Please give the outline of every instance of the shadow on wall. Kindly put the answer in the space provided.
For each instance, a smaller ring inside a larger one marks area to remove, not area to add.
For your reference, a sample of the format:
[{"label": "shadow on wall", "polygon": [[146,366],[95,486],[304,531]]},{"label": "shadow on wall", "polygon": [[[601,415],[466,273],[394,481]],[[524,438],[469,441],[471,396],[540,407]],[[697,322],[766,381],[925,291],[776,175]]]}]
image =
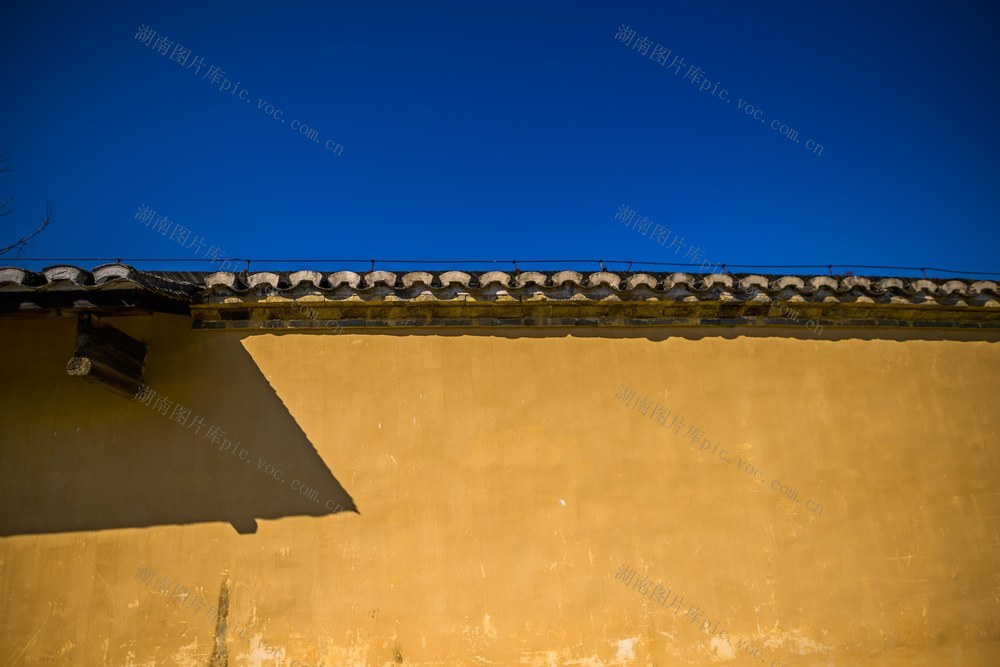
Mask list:
[{"label": "shadow on wall", "polygon": [[[192,331],[188,317],[158,315],[104,320],[149,344],[144,381],[172,404],[153,407],[68,375],[65,369],[75,345],[76,318],[0,321],[0,365],[4,378],[0,394],[0,536],[227,521],[240,533],[256,532],[256,520],[295,516],[324,516],[358,508],[283,405],[235,334]],[[174,411],[178,404],[191,412]]]}]

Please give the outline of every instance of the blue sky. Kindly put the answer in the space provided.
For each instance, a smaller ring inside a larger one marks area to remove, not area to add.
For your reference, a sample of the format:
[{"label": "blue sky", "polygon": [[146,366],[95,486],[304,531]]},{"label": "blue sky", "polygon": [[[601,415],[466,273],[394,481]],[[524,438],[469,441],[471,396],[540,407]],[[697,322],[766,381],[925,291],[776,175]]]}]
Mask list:
[{"label": "blue sky", "polygon": [[[2,11],[0,141],[13,171],[0,175],[0,196],[15,193],[14,214],[0,220],[4,243],[32,229],[49,199],[57,220],[25,253],[31,257],[134,257],[191,259],[190,263],[132,262],[142,268],[209,270],[208,251],[239,258],[594,259],[687,263],[695,247],[701,262],[732,265],[870,264],[1000,271],[996,256],[998,233],[998,4],[982,2],[845,2],[549,3],[504,1],[466,3],[340,2],[99,4],[6,3]],[[135,218],[141,203],[166,218],[160,227],[188,241],[171,240]],[[250,268],[368,269],[368,264],[292,262]],[[135,38],[143,24],[171,42],[165,56]],[[678,73],[651,58],[657,44],[683,60]],[[187,65],[200,56],[201,71],[169,59],[178,45],[190,50]],[[7,256],[0,263],[38,268],[54,263]],[[728,92],[728,101],[699,88],[706,78]],[[629,225],[614,219],[622,204],[637,212]],[[623,24],[637,33],[629,45],[615,38]],[[318,132],[314,141],[291,127],[294,120]],[[518,268],[598,268],[567,263]],[[798,132],[799,143],[780,134],[782,123]],[[632,227],[640,215],[651,222],[646,234]],[[213,65],[222,71],[214,86],[206,76]],[[905,274],[890,270],[855,270],[870,275]],[[643,35],[652,43],[645,54],[635,45]]]}]

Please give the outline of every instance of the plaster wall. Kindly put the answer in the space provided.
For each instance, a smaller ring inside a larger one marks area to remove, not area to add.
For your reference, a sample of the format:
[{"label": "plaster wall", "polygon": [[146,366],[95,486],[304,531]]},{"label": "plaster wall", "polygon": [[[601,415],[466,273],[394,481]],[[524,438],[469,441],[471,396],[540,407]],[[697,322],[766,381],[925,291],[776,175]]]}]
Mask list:
[{"label": "plaster wall", "polygon": [[[233,331],[192,331],[186,317],[158,316],[111,320],[149,345],[145,381],[173,404],[167,414],[66,375],[75,325],[72,318],[0,321],[0,665],[147,665],[988,665],[1000,663],[1000,347],[993,334],[827,331],[823,337],[782,329],[487,329],[264,334]],[[172,413],[179,402],[204,420],[199,434]],[[168,596],[135,575],[168,579]],[[671,591],[664,605],[652,597],[658,584]],[[226,435],[217,442],[206,436],[210,425]]]}]

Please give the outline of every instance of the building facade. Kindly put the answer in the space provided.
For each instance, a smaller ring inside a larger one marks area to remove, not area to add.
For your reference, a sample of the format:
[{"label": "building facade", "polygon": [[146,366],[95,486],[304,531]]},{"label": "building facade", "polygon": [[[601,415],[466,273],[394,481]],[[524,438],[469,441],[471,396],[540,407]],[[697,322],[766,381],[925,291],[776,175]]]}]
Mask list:
[{"label": "building facade", "polygon": [[990,665],[1000,663],[1000,291],[996,282],[872,277],[504,272],[153,273],[110,264],[98,268],[0,269],[0,367],[3,377],[0,442],[0,664],[21,665],[823,665]]}]

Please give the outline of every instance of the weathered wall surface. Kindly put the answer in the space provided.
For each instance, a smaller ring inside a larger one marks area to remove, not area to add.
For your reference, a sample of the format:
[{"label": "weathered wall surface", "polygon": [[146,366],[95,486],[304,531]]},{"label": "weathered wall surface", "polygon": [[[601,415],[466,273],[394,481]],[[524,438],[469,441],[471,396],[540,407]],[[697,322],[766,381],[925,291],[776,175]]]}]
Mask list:
[{"label": "weathered wall surface", "polygon": [[185,317],[116,319],[117,326],[149,343],[146,381],[173,405],[129,401],[65,374],[75,327],[73,319],[0,322],[0,665],[669,665],[990,665],[1000,663],[1000,347],[996,336],[924,333],[887,341],[856,331],[818,338],[802,332],[694,330],[431,331],[285,335],[192,331]]}]

